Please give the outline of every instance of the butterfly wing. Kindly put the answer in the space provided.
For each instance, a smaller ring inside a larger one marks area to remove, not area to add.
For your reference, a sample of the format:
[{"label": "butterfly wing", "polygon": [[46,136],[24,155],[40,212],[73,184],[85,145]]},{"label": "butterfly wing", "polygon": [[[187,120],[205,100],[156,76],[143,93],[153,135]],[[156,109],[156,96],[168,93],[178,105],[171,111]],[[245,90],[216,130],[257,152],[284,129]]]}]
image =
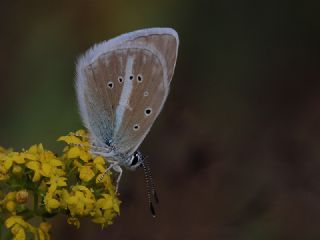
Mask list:
[{"label": "butterfly wing", "polygon": [[167,96],[176,61],[178,44],[178,38],[175,30],[164,28],[154,28],[150,29],[141,30],[126,34],[95,46],[92,50],[90,50],[78,61],[76,87],[81,116],[95,144],[102,145],[110,140],[118,152],[130,154],[136,150],[150,129],[154,121],[160,112]]}]

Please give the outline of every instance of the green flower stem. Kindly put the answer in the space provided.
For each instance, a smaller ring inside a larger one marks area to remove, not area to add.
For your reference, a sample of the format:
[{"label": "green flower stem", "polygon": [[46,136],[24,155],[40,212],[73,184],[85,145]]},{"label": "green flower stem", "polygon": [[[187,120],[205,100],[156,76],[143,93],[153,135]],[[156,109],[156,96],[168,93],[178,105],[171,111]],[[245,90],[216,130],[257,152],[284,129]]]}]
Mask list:
[{"label": "green flower stem", "polygon": [[12,236],[13,238],[11,231],[7,231],[6,235],[5,236],[4,240],[12,240]]},{"label": "green flower stem", "polygon": [[38,195],[37,191],[34,191],[33,194],[34,201],[33,204],[34,202],[33,206],[33,210],[36,215],[38,211]]}]

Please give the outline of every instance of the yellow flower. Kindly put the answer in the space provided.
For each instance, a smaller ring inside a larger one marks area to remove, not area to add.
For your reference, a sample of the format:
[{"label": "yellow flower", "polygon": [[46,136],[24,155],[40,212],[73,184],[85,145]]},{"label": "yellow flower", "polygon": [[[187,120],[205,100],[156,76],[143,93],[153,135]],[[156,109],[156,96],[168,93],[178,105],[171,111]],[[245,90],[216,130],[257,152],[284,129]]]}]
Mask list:
[{"label": "yellow flower", "polygon": [[112,209],[116,212],[119,213],[119,202],[114,199],[111,195],[107,194],[102,194],[103,198],[98,199],[96,205],[97,208],[102,209]]},{"label": "yellow flower", "polygon": [[3,205],[6,210],[13,214],[15,214],[16,206],[15,200],[16,192],[9,192],[1,202],[0,200],[0,204]]},{"label": "yellow flower", "polygon": [[95,198],[93,194],[87,187],[81,185],[77,185],[73,187],[72,188],[71,193],[69,193],[65,191],[63,197],[68,209],[70,210],[71,216],[76,216],[76,215],[80,216],[87,215],[93,210],[95,202]]},{"label": "yellow flower", "polygon": [[5,181],[9,179],[10,178],[8,173],[2,173],[0,169],[0,181]]},{"label": "yellow flower", "polygon": [[16,195],[16,192],[11,192],[7,193],[7,194],[5,198],[7,200],[14,200]]},{"label": "yellow flower", "polygon": [[60,207],[60,202],[55,198],[56,196],[56,186],[54,185],[52,186],[50,186],[47,193],[45,194],[44,201],[45,207],[48,212],[51,213],[53,209],[56,209]]},{"label": "yellow flower", "polygon": [[25,231],[23,227],[17,224],[15,224],[11,229],[11,231],[14,236],[13,240],[24,240],[26,239],[26,235]]},{"label": "yellow flower", "polygon": [[34,171],[34,175],[32,181],[35,182],[39,181],[41,177],[40,170],[40,163],[35,161],[31,161],[27,163],[26,166],[28,168]]},{"label": "yellow flower", "polygon": [[63,141],[70,145],[78,145],[82,144],[82,143],[81,139],[76,136],[72,135],[67,135],[69,136],[62,136],[58,138],[58,141]]},{"label": "yellow flower", "polygon": [[20,153],[16,152],[9,152],[8,154],[4,154],[0,155],[0,161],[3,165],[3,167],[7,170],[9,170],[13,164],[14,163],[18,164],[22,164],[25,163],[25,159],[24,158]]},{"label": "yellow flower", "polygon": [[59,201],[53,198],[52,197],[50,194],[47,194],[46,197],[47,198],[45,202],[46,206],[47,209],[49,213],[53,210],[51,209],[55,209],[59,208],[60,204]]},{"label": "yellow flower", "polygon": [[80,222],[78,218],[74,217],[68,217],[67,219],[67,223],[75,226],[78,228],[80,228]]},{"label": "yellow flower", "polygon": [[14,165],[16,166],[13,166],[12,172],[15,174],[19,174],[22,173],[22,167],[18,165]]},{"label": "yellow flower", "polygon": [[11,200],[7,202],[6,205],[6,209],[10,212],[14,214],[15,214],[16,207],[16,203],[13,201]]},{"label": "yellow flower", "polygon": [[26,239],[26,235],[25,231],[27,231],[31,232],[36,236],[37,231],[35,230],[37,229],[25,221],[23,219],[21,216],[12,216],[5,220],[5,224],[6,228],[11,229],[11,231],[14,236],[13,240],[24,240]]},{"label": "yellow flower", "polygon": [[100,173],[104,173],[106,169],[105,165],[106,163],[105,159],[100,156],[99,156],[95,158],[93,162],[95,166],[95,167]]},{"label": "yellow flower", "polygon": [[63,176],[65,173],[63,170],[64,165],[62,161],[56,158],[54,154],[52,152],[44,150],[42,144],[38,144],[40,145],[34,145],[30,147],[28,151],[24,154],[25,157],[29,159],[30,160],[26,163],[26,167],[34,171],[34,175],[32,181],[36,182],[40,181],[41,177],[42,176],[46,177],[50,177],[55,175],[59,176]]},{"label": "yellow flower", "polygon": [[95,175],[95,173],[93,172],[91,167],[89,166],[84,166],[80,167],[80,176],[79,174],[80,179],[86,182],[90,181]]},{"label": "yellow flower", "polygon": [[[87,134],[87,132],[85,130],[81,129],[79,130],[77,130],[74,135],[82,137],[82,139],[88,139]],[[71,134],[73,134],[72,132]]]},{"label": "yellow flower", "polygon": [[[49,181],[46,183],[51,187],[53,188],[50,188],[55,190],[56,188],[61,187],[66,187],[67,185],[66,180],[67,182],[67,178],[66,177],[55,176],[51,177]],[[52,190],[50,190],[52,191],[54,190]]]},{"label": "yellow flower", "polygon": [[49,213],[52,212],[53,209],[56,209],[60,207],[60,201],[57,199],[55,198],[59,197],[60,199],[60,191],[57,191],[57,188],[63,187],[67,186],[66,180],[68,179],[64,177],[51,177],[48,183],[46,184],[50,185],[46,194],[44,198],[45,207]]},{"label": "yellow flower", "polygon": [[85,162],[87,162],[91,159],[91,155],[90,154],[87,150],[82,147],[78,146],[74,146],[70,148],[69,148],[66,153],[67,153],[67,156],[69,159],[74,158],[79,158]]},{"label": "yellow flower", "polygon": [[18,224],[25,228],[29,227],[28,226],[28,223],[24,221],[22,217],[20,216],[12,216],[7,219],[6,218],[5,225],[7,228],[11,228],[13,225]]},{"label": "yellow flower", "polygon": [[[0,196],[0,217],[5,218],[5,225],[14,236],[10,239],[21,240],[31,239],[42,240],[49,240],[51,224],[45,222],[41,223],[38,228],[31,225],[19,215],[22,212],[33,213],[44,220],[48,217],[53,217],[56,213],[67,214],[67,222],[79,228],[80,224],[79,217],[88,217],[95,223],[105,226],[112,223],[113,218],[119,214],[119,202],[111,177],[111,171],[104,175],[101,181],[96,180],[102,176],[108,166],[104,158],[100,156],[94,157],[90,154],[90,144],[86,131],[80,130],[67,136],[60,137],[57,141],[64,141],[67,145],[60,156],[56,155],[52,152],[45,149],[42,144],[33,145],[28,149],[21,152],[15,152],[11,149],[5,149],[0,146],[0,178],[1,184],[5,186],[1,191]],[[29,200],[29,194],[34,194],[35,199],[40,201],[34,201],[35,208],[33,209]],[[18,189],[17,192],[11,190]]]},{"label": "yellow flower", "polygon": [[50,240],[50,237],[49,232],[51,228],[51,224],[50,224],[47,222],[42,222],[44,223],[40,223],[38,230],[39,240]]},{"label": "yellow flower", "polygon": [[116,199],[112,196],[109,194],[102,194],[103,198],[98,199],[95,206],[95,209],[92,220],[95,223],[101,224],[103,228],[106,224],[111,224],[113,219],[116,215],[120,213],[120,211],[119,207],[120,201]]},{"label": "yellow flower", "polygon": [[104,174],[103,173],[99,174],[96,178],[96,183],[98,184],[102,183],[104,186],[105,191],[111,194],[112,194],[113,197],[116,197],[115,187],[112,183],[111,176],[108,174]]},{"label": "yellow flower", "polygon": [[79,158],[85,162],[87,162],[92,158],[90,153],[89,152],[89,147],[90,145],[87,138],[86,133],[86,132],[82,130],[78,130],[75,134],[71,133],[67,136],[63,136],[59,138],[58,137],[58,141],[63,141],[65,142],[70,146],[64,149],[66,156],[70,159],[75,158]]}]

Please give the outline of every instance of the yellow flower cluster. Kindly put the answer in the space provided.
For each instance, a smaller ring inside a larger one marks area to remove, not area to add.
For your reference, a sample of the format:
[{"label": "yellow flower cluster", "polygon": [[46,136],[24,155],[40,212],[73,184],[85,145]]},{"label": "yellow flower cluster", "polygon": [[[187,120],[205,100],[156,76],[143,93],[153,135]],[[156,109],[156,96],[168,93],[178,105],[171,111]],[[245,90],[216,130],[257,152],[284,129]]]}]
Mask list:
[{"label": "yellow flower cluster", "polygon": [[[119,207],[120,203],[110,176],[111,173],[103,174],[107,168],[105,158],[92,156],[89,151],[90,147],[86,131],[80,130],[66,136],[62,136],[58,140],[67,144],[61,156],[56,155],[50,151],[44,149],[42,144],[34,145],[27,150],[20,152],[16,152],[11,149],[5,149],[0,146],[0,224],[5,226],[10,229],[11,235],[10,239],[23,240],[27,239],[28,234],[34,236],[34,239],[45,240],[50,239],[49,231],[51,227],[47,219],[53,217],[59,213],[67,215],[67,223],[80,227],[79,217],[88,217],[95,223],[99,224],[103,227],[112,223],[113,218],[118,215],[120,211]],[[36,217],[46,220],[37,228],[28,223],[28,219]]]}]

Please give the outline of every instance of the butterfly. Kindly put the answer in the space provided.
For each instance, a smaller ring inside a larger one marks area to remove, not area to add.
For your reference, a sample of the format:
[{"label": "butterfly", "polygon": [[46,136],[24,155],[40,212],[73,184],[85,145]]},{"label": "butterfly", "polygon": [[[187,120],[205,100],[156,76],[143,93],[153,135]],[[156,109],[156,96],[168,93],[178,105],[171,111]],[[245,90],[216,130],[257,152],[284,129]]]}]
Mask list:
[{"label": "butterfly", "polygon": [[95,45],[78,59],[76,70],[76,92],[80,113],[83,123],[88,131],[93,154],[103,156],[109,164],[107,171],[111,169],[119,173],[117,181],[117,188],[122,174],[122,167],[133,170],[142,165],[145,173],[150,207],[154,215],[154,210],[151,199],[151,190],[154,197],[158,201],[151,175],[150,167],[143,155],[138,149],[161,111],[168,95],[170,84],[174,71],[178,52],[179,40],[177,32],[170,28],[148,28],[127,33]]}]

